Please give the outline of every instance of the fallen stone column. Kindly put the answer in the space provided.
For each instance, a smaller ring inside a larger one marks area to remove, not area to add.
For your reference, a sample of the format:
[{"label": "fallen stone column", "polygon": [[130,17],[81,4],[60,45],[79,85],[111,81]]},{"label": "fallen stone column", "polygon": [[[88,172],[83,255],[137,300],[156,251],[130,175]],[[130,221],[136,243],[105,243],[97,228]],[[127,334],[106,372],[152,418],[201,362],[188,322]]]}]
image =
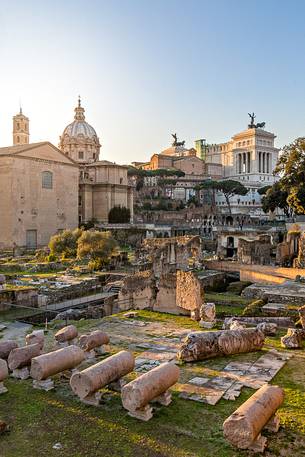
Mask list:
[{"label": "fallen stone column", "polygon": [[26,345],[37,343],[40,345],[40,349],[43,350],[44,342],[44,331],[42,330],[34,330],[33,332],[25,336]]},{"label": "fallen stone column", "polygon": [[188,362],[202,360],[213,357],[233,354],[250,352],[260,350],[264,343],[264,334],[258,329],[249,328],[249,329],[200,332],[190,332],[184,341],[178,354],[178,359]]},{"label": "fallen stone column", "polygon": [[73,344],[77,341],[74,340],[78,337],[78,332],[77,328],[73,325],[69,325],[59,330],[55,335],[55,340],[57,341],[58,345],[64,347],[70,345],[68,344]]},{"label": "fallen stone column", "polygon": [[7,341],[0,342],[0,358],[6,360],[13,349],[18,348],[18,345],[16,341],[12,340],[5,340]]},{"label": "fallen stone column", "polygon": [[5,387],[3,383],[4,379],[8,377],[8,368],[6,360],[0,359],[0,394],[7,392],[7,388]]},{"label": "fallen stone column", "polygon": [[102,361],[78,373],[73,374],[70,380],[70,384],[73,391],[84,403],[98,405],[101,397],[97,392],[99,389],[117,381],[124,376],[134,370],[135,362],[134,357],[132,353],[127,351],[121,351],[118,353],[109,357]]},{"label": "fallen stone column", "polygon": [[166,406],[171,403],[171,395],[168,389],[178,381],[180,369],[175,364],[168,362],[162,364],[155,368],[140,376],[136,379],[125,385],[122,389],[122,403],[125,409],[129,411],[130,416],[146,421],[152,418],[152,408],[149,404],[149,402],[154,401]]},{"label": "fallen stone column", "polygon": [[[31,369],[30,373],[32,378],[34,379],[33,386],[35,388],[40,388],[45,390],[49,390],[54,387],[53,381],[47,378],[53,375],[60,373],[60,372],[74,368],[82,362],[85,358],[84,351],[77,346],[72,345],[51,352],[34,357],[31,362]],[[48,381],[46,382],[39,382],[41,381]]]},{"label": "fallen stone column", "polygon": [[277,410],[283,402],[284,398],[284,392],[282,388],[265,384],[244,403],[230,416],[226,419],[223,425],[224,436],[232,445],[242,449],[249,449],[258,452],[263,452],[267,443],[267,439],[260,434],[263,428],[269,429],[271,431],[277,432],[279,427],[279,421],[275,414]]},{"label": "fallen stone column", "polygon": [[39,355],[40,355],[40,345],[37,343],[19,348],[16,348],[11,351],[8,358],[8,365],[10,370],[13,370],[13,376],[17,378],[23,379],[27,379],[30,375],[29,368],[28,368],[31,362],[31,359]]},{"label": "fallen stone column", "polygon": [[87,335],[81,335],[79,339],[80,346],[85,352],[85,356],[88,358],[95,357],[95,351],[101,354],[105,352],[103,346],[104,345],[108,344],[110,340],[108,335],[104,332],[100,330],[96,330]]}]

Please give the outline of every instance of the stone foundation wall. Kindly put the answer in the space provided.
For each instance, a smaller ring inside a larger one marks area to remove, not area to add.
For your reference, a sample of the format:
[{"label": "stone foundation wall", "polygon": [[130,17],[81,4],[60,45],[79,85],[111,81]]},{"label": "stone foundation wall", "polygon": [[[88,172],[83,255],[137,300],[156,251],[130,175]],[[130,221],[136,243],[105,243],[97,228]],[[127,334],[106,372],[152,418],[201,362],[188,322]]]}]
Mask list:
[{"label": "stone foundation wall", "polygon": [[177,306],[186,310],[193,311],[197,309],[199,310],[203,302],[203,290],[201,286],[201,283],[197,276],[191,271],[187,272],[177,270],[176,295],[176,302]]},{"label": "stone foundation wall", "polygon": [[126,276],[123,281],[123,286],[120,291],[118,297],[118,307],[121,311],[126,310],[131,308],[138,309],[152,309],[155,303],[156,293],[156,284],[155,279],[151,271],[145,271],[143,272],[139,272],[134,275]]},{"label": "stone foundation wall", "polygon": [[176,273],[169,273],[167,274],[162,274],[157,284],[158,286],[158,290],[156,298],[156,302],[153,308],[155,312],[156,311],[165,312],[179,315],[182,311],[177,307],[176,302],[176,284],[177,280]]}]

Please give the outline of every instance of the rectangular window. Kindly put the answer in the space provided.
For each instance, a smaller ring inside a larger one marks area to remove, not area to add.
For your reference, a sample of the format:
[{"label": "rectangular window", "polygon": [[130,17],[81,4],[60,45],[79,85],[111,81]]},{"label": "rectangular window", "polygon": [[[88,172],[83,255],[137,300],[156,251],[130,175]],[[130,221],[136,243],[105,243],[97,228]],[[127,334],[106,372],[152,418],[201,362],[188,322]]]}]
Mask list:
[{"label": "rectangular window", "polygon": [[46,171],[42,173],[42,188],[48,189],[52,189],[53,187],[53,176],[52,172]]}]

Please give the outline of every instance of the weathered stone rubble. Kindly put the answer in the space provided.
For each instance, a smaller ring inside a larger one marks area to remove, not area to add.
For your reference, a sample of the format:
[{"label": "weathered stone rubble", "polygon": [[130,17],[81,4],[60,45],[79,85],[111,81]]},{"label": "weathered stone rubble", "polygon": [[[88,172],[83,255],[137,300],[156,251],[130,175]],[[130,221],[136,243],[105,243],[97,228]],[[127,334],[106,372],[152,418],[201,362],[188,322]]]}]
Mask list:
[{"label": "weathered stone rubble", "polygon": [[6,393],[7,392],[7,388],[4,386],[3,382],[8,376],[8,368],[6,360],[0,359],[0,394]]},{"label": "weathered stone rubble", "polygon": [[263,332],[265,336],[272,336],[276,335],[277,329],[277,325],[276,323],[268,322],[262,322],[257,325],[257,328]]},{"label": "weathered stone rubble", "polygon": [[26,341],[26,345],[37,343],[40,345],[40,349],[43,350],[44,342],[44,331],[42,330],[34,330],[33,332],[27,335],[26,335],[25,339]]},{"label": "weathered stone rubble", "polygon": [[230,416],[226,419],[223,425],[224,435],[227,440],[234,446],[241,449],[247,449],[259,452],[263,452],[265,448],[267,440],[259,434],[263,428],[267,428],[271,431],[278,431],[279,425],[279,420],[273,416],[284,401],[284,391],[279,386],[266,385],[262,387],[244,403]]},{"label": "weathered stone rubble", "polygon": [[199,325],[204,328],[212,328],[216,323],[216,308],[214,303],[204,303],[200,306],[200,310],[199,312],[200,316],[200,320]]},{"label": "weathered stone rubble", "polygon": [[298,329],[288,328],[287,333],[285,336],[281,337],[281,345],[286,348],[289,349],[295,349],[302,348],[302,344],[305,336],[304,334],[304,330],[300,329]]},{"label": "weathered stone rubble", "polygon": [[230,317],[232,318],[226,318],[223,324],[223,329],[226,330],[237,330],[245,328],[247,326],[234,317]]},{"label": "weathered stone rubble", "polygon": [[0,358],[6,360],[13,349],[18,348],[18,343],[14,340],[8,340],[0,342]]},{"label": "weathered stone rubble", "polygon": [[251,329],[214,331],[206,332],[193,332],[188,335],[182,344],[177,358],[187,362],[202,360],[213,357],[246,352],[256,351],[261,349],[264,343],[264,335],[259,329]]}]

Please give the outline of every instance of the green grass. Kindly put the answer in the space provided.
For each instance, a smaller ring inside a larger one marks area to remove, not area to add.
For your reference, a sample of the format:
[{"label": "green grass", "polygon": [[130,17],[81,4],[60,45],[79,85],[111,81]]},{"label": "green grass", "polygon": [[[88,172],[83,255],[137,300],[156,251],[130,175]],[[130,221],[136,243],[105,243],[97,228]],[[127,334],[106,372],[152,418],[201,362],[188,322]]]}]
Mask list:
[{"label": "green grass", "polygon": [[245,299],[245,298],[235,294],[226,292],[221,293],[211,292],[207,292],[209,293],[205,293],[205,301],[208,302],[213,302],[216,304],[226,305],[228,306],[233,305],[237,306],[237,305],[245,307],[249,302],[250,304],[251,300]]},{"label": "green grass", "polygon": [[[2,435],[0,439],[0,457],[7,457],[186,457],[252,457],[251,452],[234,450],[223,438],[222,429],[223,421],[255,391],[251,389],[243,389],[241,396],[235,401],[222,400],[215,406],[179,399],[177,392],[173,391],[173,402],[167,407],[157,407],[153,418],[148,422],[142,422],[128,416],[122,406],[119,393],[109,393],[100,407],[87,406],[79,402],[72,393],[67,380],[55,376],[56,390],[48,392],[32,389],[31,381],[17,381],[10,378],[4,382],[10,391],[0,397],[0,419],[5,420],[11,427],[10,433]],[[264,433],[268,438],[268,446],[267,457],[301,456],[305,454],[305,390],[304,351],[293,351],[294,357],[288,361],[272,382],[283,387],[285,391],[285,402],[279,411],[282,427],[277,434]],[[203,369],[215,370],[215,374],[231,361],[255,361],[261,352],[211,359],[200,363],[183,365],[184,376],[189,380],[191,375],[202,376]],[[165,333],[167,322],[181,328],[196,328],[197,324],[186,317],[145,311],[138,311],[139,320],[164,323]],[[97,320],[82,320],[73,322],[82,333],[94,328],[101,322]],[[279,347],[279,336],[266,339],[266,350],[272,347]],[[125,319],[121,313],[115,316],[102,319],[106,321],[114,318]],[[62,450],[54,450],[53,445],[58,442],[62,444]],[[53,337],[51,329],[47,337],[50,343]],[[111,350],[119,350],[113,346]]]}]

